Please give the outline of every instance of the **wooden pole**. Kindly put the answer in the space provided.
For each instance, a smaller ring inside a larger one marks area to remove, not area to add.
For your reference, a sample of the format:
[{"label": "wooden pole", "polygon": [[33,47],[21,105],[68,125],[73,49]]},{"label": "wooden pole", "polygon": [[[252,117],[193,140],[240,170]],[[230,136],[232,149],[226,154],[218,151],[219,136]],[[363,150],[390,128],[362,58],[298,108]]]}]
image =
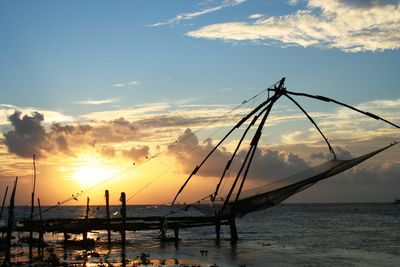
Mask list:
[{"label": "wooden pole", "polygon": [[166,218],[165,217],[161,217],[160,222],[160,228],[161,236],[161,240],[164,241],[166,240],[166,234],[168,223]]},{"label": "wooden pole", "polygon": [[174,228],[174,244],[176,248],[178,247],[179,243],[179,225],[177,222]]},{"label": "wooden pole", "polygon": [[39,212],[40,226],[39,232],[38,245],[38,255],[41,260],[43,257],[42,249],[43,247],[43,223],[42,212],[41,207],[40,198],[37,198]]},{"label": "wooden pole", "polygon": [[221,223],[219,218],[216,218],[215,225],[216,235],[216,239],[219,240],[220,240],[220,235]]},{"label": "wooden pole", "polygon": [[238,240],[237,227],[236,229],[235,217],[231,217],[229,220],[230,227],[231,241],[232,242],[236,242]]},{"label": "wooden pole", "polygon": [[5,204],[6,198],[8,191],[8,187],[7,185],[6,189],[2,204],[1,210],[0,213],[0,221],[1,221],[3,210]]},{"label": "wooden pole", "polygon": [[125,192],[121,192],[120,201],[122,202],[121,211],[122,220],[121,231],[121,241],[123,246],[125,246],[126,238],[126,202],[126,197]]},{"label": "wooden pole", "polygon": [[106,206],[106,211],[107,225],[108,229],[107,230],[108,243],[110,246],[111,240],[111,232],[109,228],[110,224],[110,218],[109,201],[109,190],[105,190]]},{"label": "wooden pole", "polygon": [[29,257],[31,261],[32,259],[32,253],[33,235],[33,230],[32,226],[34,210],[34,201],[36,182],[36,173],[35,154],[33,154],[33,189],[31,195],[31,208],[30,219],[31,225],[29,235]]},{"label": "wooden pole", "polygon": [[87,227],[89,215],[89,209],[90,211],[89,204],[90,200],[88,196],[87,198],[86,212],[85,219],[85,224],[84,228],[85,228],[82,234],[83,236],[83,242],[86,243],[87,241]]},{"label": "wooden pole", "polygon": [[10,203],[8,213],[8,223],[6,239],[6,250],[3,265],[6,266],[10,263],[11,255],[10,251],[11,247],[11,237],[14,225],[14,204],[16,189],[17,187],[18,177],[16,177],[13,190],[10,197]]}]

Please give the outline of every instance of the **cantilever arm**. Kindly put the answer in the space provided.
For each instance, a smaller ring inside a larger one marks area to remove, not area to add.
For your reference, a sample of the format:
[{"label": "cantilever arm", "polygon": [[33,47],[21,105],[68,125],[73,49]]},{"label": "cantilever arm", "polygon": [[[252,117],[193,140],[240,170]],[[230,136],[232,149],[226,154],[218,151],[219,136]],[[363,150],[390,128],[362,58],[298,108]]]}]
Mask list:
[{"label": "cantilever arm", "polygon": [[[296,92],[286,91],[287,95],[288,94],[307,97],[316,99],[321,101],[328,102],[332,102],[342,106],[346,107],[355,111],[363,114],[377,120],[381,120],[395,127],[400,129],[400,126],[372,113],[366,112],[346,104],[327,97],[318,95],[312,95],[305,93],[300,93]],[[273,91],[276,89],[271,89],[269,90]]]},{"label": "cantilever arm", "polygon": [[269,98],[254,109],[250,112],[237,123],[220,141],[209,153],[198,166],[195,167],[195,168],[182,186],[179,190],[172,202],[171,205],[174,205],[175,202],[180,193],[181,193],[187,184],[190,180],[197,172],[213,153],[226,139],[234,130],[238,128],[246,121],[258,111],[272,100]]},{"label": "cantilever arm", "polygon": [[284,95],[289,99],[305,114],[312,124],[313,124],[324,139],[328,146],[330,152],[333,154],[334,158],[336,158],[336,155],[328,140],[322,132],[318,126],[312,118],[299,103],[290,96],[287,94]]},{"label": "cantilever arm", "polygon": [[266,108],[264,108],[260,113],[255,116],[254,117],[250,124],[247,127],[242,135],[242,136],[237,145],[231,157],[228,161],[224,170],[217,185],[214,193],[212,197],[214,200],[219,192],[219,189],[227,171],[230,167],[245,137],[250,129],[255,123],[261,114],[265,112]]}]

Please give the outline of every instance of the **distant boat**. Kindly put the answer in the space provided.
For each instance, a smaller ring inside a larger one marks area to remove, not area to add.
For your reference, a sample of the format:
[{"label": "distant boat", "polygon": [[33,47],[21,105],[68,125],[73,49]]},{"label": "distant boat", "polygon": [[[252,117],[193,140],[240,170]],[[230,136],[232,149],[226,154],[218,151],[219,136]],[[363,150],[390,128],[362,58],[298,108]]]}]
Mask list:
[{"label": "distant boat", "polygon": [[393,202],[393,204],[400,204],[400,198],[395,198]]}]

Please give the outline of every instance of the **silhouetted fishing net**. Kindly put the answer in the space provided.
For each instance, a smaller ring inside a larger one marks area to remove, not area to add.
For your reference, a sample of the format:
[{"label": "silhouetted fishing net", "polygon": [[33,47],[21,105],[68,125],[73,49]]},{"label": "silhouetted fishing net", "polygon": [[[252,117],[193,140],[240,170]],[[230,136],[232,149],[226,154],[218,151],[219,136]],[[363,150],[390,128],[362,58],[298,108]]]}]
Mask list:
[{"label": "silhouetted fishing net", "polygon": [[320,181],[345,171],[392,146],[396,145],[397,141],[383,148],[350,160],[344,160],[334,159],[300,173],[276,181],[250,190],[244,191],[240,194],[239,200],[230,202],[227,211],[228,212],[236,216],[243,216],[248,213],[251,212],[264,209],[275,205],[283,201],[289,197],[311,186]]}]

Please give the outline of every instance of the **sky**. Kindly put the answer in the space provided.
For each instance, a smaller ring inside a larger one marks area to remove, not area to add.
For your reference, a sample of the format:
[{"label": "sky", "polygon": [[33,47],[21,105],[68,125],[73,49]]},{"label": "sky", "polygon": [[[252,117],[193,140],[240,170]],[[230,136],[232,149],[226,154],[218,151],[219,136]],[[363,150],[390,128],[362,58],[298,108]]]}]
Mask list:
[{"label": "sky", "polygon": [[[28,205],[33,185],[33,170],[32,155],[36,156],[37,177],[36,194],[44,205],[84,205],[88,196],[93,204],[103,204],[104,189],[110,189],[111,203],[118,204],[120,191],[126,192],[129,204],[168,204],[194,168],[232,126],[253,108],[269,97],[264,90],[284,77],[287,90],[326,96],[378,115],[396,124],[400,125],[400,1],[334,0],[330,1],[302,0],[279,1],[273,0],[206,0],[202,1],[162,0],[130,1],[2,0],[0,4],[0,197],[18,175],[17,205]],[[288,100],[281,98],[274,107],[263,132],[246,186],[252,188],[315,166],[331,158],[325,142],[300,110]],[[287,202],[387,202],[400,195],[400,147],[394,147],[338,176],[322,182],[291,198]],[[315,120],[330,142],[339,158],[346,159],[372,151],[400,139],[399,129],[333,104],[297,97],[296,99]],[[243,131],[239,128],[216,152],[193,179],[177,201],[182,202],[196,201],[212,192]],[[236,168],[243,159],[250,140],[246,139],[238,154]],[[227,190],[235,172],[234,167],[223,187],[223,192]]]}]

